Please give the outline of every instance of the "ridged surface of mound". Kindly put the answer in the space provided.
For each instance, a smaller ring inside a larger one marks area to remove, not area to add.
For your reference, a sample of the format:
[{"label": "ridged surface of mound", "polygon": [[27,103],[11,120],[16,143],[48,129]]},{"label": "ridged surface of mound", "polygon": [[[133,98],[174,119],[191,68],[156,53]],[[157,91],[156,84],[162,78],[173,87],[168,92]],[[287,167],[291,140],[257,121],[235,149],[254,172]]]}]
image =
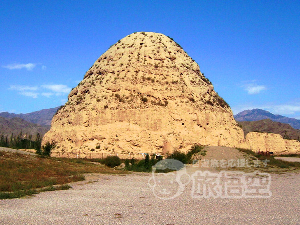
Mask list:
[{"label": "ridged surface of mound", "polygon": [[185,151],[196,143],[207,145],[238,146],[244,141],[244,135],[242,130],[235,121],[231,109],[227,104],[214,90],[213,86],[209,80],[203,76],[197,63],[175,42],[170,38],[162,34],[149,32],[139,32],[127,36],[116,43],[101,56],[86,73],[83,80],[69,94],[68,101],[57,113],[53,118],[50,131],[44,136],[43,143],[53,141],[58,144],[52,154],[60,156],[67,153],[79,154],[83,156],[92,153],[125,154],[123,155],[142,153],[163,153],[170,152],[176,149]]}]

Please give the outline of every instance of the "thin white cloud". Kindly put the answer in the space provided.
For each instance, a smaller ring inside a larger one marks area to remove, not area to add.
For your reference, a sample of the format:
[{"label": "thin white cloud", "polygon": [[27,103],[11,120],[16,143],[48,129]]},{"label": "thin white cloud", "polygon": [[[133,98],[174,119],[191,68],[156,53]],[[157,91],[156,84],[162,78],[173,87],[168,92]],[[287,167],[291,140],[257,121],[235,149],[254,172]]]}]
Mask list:
[{"label": "thin white cloud", "polygon": [[268,108],[266,108],[271,110],[276,114],[286,114],[291,115],[297,113],[299,113],[300,111],[300,105],[292,105],[287,104],[283,105],[280,105],[272,106]]},{"label": "thin white cloud", "polygon": [[10,64],[2,67],[5,68],[12,70],[19,69],[24,69],[24,68],[28,70],[31,70],[37,65],[33,63],[22,64],[18,64],[17,63],[13,64]]},{"label": "thin white cloud", "polygon": [[37,98],[38,97],[38,93],[34,92],[20,92],[20,94],[28,97]]},{"label": "thin white cloud", "polygon": [[39,98],[37,97],[41,96],[49,98],[53,96],[64,96],[68,94],[71,90],[67,85],[57,84],[53,84],[55,85],[46,85],[36,86],[16,85],[10,85],[9,90],[13,90],[18,92],[21,95],[34,98]]},{"label": "thin white cloud", "polygon": [[16,85],[10,85],[10,89],[9,87],[10,90],[25,91],[34,91],[38,90],[38,87],[36,86],[32,86]]},{"label": "thin white cloud", "polygon": [[256,82],[256,80],[251,80],[253,81],[247,81],[243,82],[244,84],[240,86],[246,91],[247,91],[247,93],[251,95],[256,94],[258,94],[263,91],[267,89],[268,88],[264,85],[258,85]]},{"label": "thin white cloud", "polygon": [[56,94],[60,94],[64,93],[66,94],[70,92],[71,90],[71,88],[67,87],[69,86],[63,85],[57,84],[59,85],[42,85],[42,87],[52,91],[56,93]]},{"label": "thin white cloud", "polygon": [[258,94],[262,91],[267,89],[266,88],[264,85],[260,85],[250,84],[244,87],[245,89],[248,93],[249,94]]},{"label": "thin white cloud", "polygon": [[53,93],[45,92],[40,95],[50,98],[53,94],[54,95]]}]

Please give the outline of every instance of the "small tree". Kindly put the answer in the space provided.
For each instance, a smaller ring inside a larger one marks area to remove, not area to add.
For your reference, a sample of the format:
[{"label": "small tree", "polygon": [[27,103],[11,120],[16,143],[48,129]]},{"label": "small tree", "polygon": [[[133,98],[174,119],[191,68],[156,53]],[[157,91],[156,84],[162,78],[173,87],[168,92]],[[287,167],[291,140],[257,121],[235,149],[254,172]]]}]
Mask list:
[{"label": "small tree", "polygon": [[41,137],[39,133],[37,133],[35,144],[35,146],[36,154],[41,155],[42,151],[41,150]]},{"label": "small tree", "polygon": [[51,142],[47,142],[42,148],[43,152],[42,151],[43,156],[45,156],[49,157],[51,153],[51,150],[55,147],[55,143],[53,142],[49,143]]},{"label": "small tree", "polygon": [[126,169],[130,169],[130,163],[129,159],[126,159],[125,162],[125,167]]},{"label": "small tree", "polygon": [[132,166],[135,164],[135,159],[133,158],[131,158],[130,162]]},{"label": "small tree", "polygon": [[150,159],[149,154],[146,154],[145,161],[145,169],[148,170],[150,169]]},{"label": "small tree", "polygon": [[51,154],[51,150],[56,146],[55,142],[48,142],[40,148],[37,148],[36,150],[36,154],[37,154],[43,157],[50,157]]}]

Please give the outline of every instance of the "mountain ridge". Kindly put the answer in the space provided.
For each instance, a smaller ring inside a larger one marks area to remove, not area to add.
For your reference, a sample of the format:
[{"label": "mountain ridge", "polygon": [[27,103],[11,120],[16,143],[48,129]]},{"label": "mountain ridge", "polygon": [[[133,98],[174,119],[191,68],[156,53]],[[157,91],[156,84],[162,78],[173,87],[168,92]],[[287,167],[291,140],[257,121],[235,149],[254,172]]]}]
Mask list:
[{"label": "mountain ridge", "polygon": [[5,137],[9,137],[13,134],[14,136],[18,136],[21,132],[22,134],[22,138],[27,138],[31,135],[34,139],[38,132],[42,138],[46,132],[50,129],[50,126],[44,125],[40,125],[29,122],[21,118],[16,117],[12,118],[8,118],[0,117],[0,135]]},{"label": "mountain ridge", "polygon": [[300,130],[296,129],[294,129],[291,125],[284,123],[274,121],[270,119],[263,119],[265,120],[251,121],[239,121],[238,124],[241,125],[244,132],[245,136],[250,132],[260,132],[269,133],[280,134],[284,139],[299,140],[300,140]]},{"label": "mountain ridge", "polygon": [[269,119],[275,122],[285,123],[288,124],[295,129],[300,129],[300,120],[294,118],[286,117],[285,116],[272,114],[271,112],[265,110],[259,109],[253,109],[251,110],[245,110],[235,115],[234,116],[235,120],[239,122],[244,121],[257,121],[267,119]]},{"label": "mountain ridge", "polygon": [[20,118],[25,120],[25,121],[40,125],[50,126],[53,115],[56,113],[59,108],[60,107],[53,107],[55,108],[43,109],[41,110],[23,114],[23,113],[18,114],[6,112],[2,112],[0,113],[0,117],[11,119],[12,118]]}]

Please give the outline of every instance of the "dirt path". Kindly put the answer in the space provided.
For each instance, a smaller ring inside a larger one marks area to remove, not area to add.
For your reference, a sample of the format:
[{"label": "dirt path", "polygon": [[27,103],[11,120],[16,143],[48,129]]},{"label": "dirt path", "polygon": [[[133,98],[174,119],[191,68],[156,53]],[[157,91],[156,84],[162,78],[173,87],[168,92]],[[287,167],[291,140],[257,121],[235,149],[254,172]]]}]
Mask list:
[{"label": "dirt path", "polygon": [[213,159],[220,160],[224,159],[226,160],[235,159],[239,159],[244,158],[243,154],[238,150],[234,148],[219,146],[207,146],[203,149],[207,151],[205,157],[202,158],[207,159]]}]

